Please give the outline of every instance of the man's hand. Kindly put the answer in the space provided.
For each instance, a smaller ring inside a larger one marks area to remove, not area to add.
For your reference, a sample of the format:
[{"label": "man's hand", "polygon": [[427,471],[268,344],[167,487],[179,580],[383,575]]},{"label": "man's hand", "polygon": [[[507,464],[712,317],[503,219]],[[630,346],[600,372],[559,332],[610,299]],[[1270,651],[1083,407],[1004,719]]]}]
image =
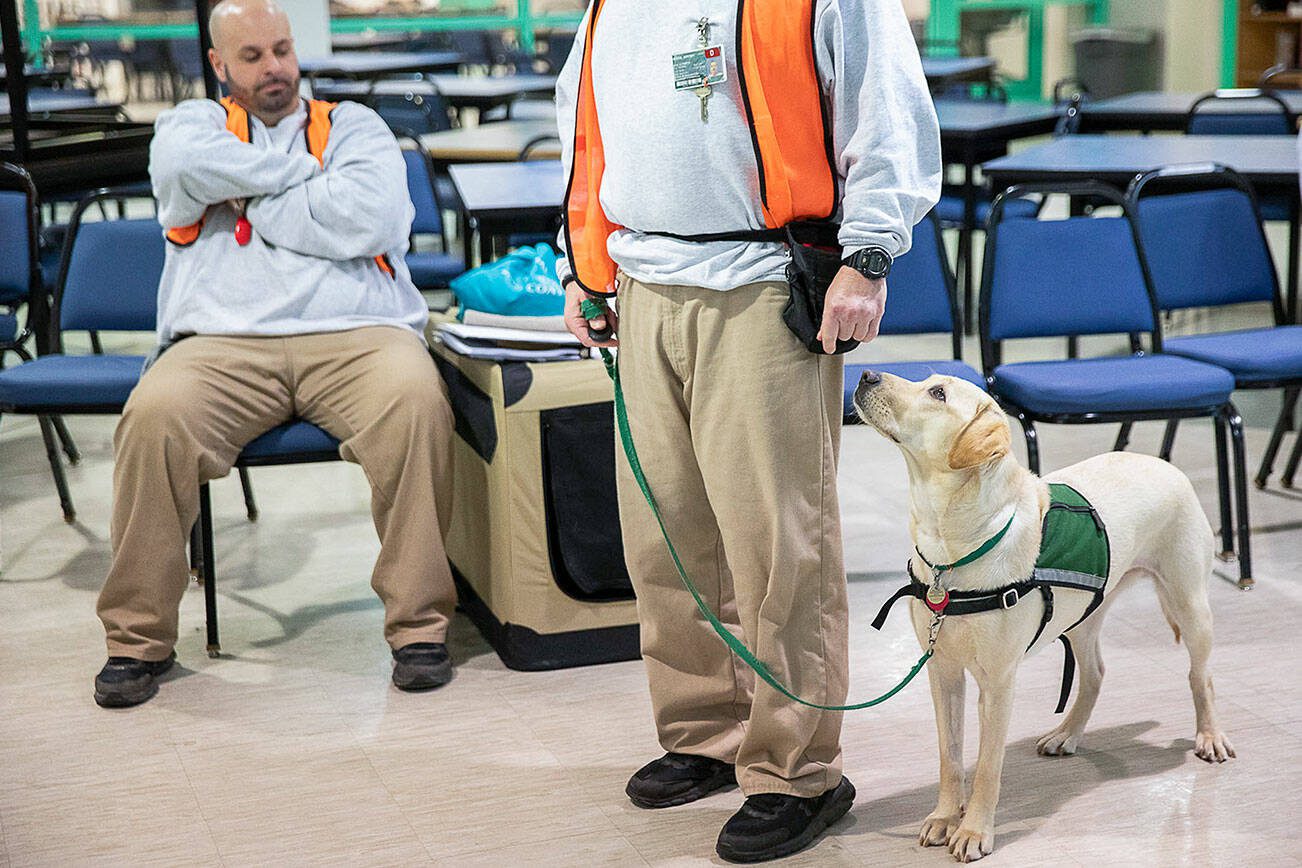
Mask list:
[{"label": "man's hand", "polygon": [[618,346],[618,341],[614,336],[618,328],[618,319],[613,309],[607,313],[612,329],[612,339],[605,342],[594,342],[588,334],[589,325],[600,332],[607,323],[607,317],[600,317],[589,322],[581,311],[581,304],[587,297],[587,293],[574,282],[568,282],[566,289],[565,313],[564,314],[566,327],[584,346],[589,348]]},{"label": "man's hand", "polygon": [[843,266],[832,281],[825,298],[823,318],[818,336],[826,353],[831,354],[835,351],[837,341],[854,339],[866,343],[877,336],[887,297],[886,279],[869,279],[854,269]]}]

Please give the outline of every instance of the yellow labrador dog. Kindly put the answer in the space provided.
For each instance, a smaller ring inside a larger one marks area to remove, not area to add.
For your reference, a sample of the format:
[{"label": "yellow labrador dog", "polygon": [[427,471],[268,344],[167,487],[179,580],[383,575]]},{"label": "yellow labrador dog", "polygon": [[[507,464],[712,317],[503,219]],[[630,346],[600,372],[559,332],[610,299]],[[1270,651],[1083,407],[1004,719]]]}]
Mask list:
[{"label": "yellow labrador dog", "polygon": [[[1065,633],[1079,661],[1080,681],[1077,699],[1059,726],[1038,741],[1039,754],[1073,755],[1097,698],[1103,673],[1098,639],[1102,620],[1117,592],[1144,577],[1153,578],[1162,609],[1178,640],[1183,636],[1191,661],[1189,677],[1196,715],[1196,756],[1218,763],[1236,755],[1215,717],[1212,679],[1206,670],[1212,642],[1212,619],[1207,592],[1214,550],[1213,534],[1189,480],[1170,464],[1153,457],[1115,452],[1091,458],[1039,480],[1010,455],[1010,431],[1004,413],[989,395],[964,380],[936,375],[919,384],[872,371],[864,374],[853,397],[858,416],[901,448],[910,475],[911,533],[917,551],[910,568],[925,586],[932,584],[933,572],[925,565],[957,563],[1008,528],[993,547],[969,563],[941,573],[933,601],[938,604],[941,590],[974,600],[977,592],[1008,587],[1031,576],[1040,552],[1042,523],[1050,502],[1049,482],[1068,484],[1093,505],[1107,532],[1107,578],[1100,604],[1087,615],[1094,593],[1056,587],[1051,606],[1039,593],[1026,594],[1007,607],[944,618],[937,633],[934,654],[927,666],[936,714],[940,753],[939,803],[921,825],[921,845],[946,845],[959,862],[973,861],[993,852],[995,815],[1017,668],[1027,650],[1040,650]],[[965,803],[963,753],[964,672],[971,672],[979,688],[979,752],[970,800]],[[911,600],[912,619],[920,641],[926,645],[934,614],[924,597]]]}]

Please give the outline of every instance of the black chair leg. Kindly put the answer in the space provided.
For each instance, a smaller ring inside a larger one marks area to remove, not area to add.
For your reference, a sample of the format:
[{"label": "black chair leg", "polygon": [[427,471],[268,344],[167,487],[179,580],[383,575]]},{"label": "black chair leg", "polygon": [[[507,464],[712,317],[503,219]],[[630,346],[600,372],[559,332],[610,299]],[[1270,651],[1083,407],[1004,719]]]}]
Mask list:
[{"label": "black chair leg", "polygon": [[48,416],[38,416],[39,423],[46,449],[48,459],[57,489],[65,522],[70,524],[74,522],[76,517],[75,509],[72,503],[68,486],[59,454],[59,449],[53,424]]},{"label": "black chair leg", "polygon": [[220,653],[217,610],[215,569],[213,553],[213,540],[212,517],[209,485],[205,483],[200,487],[200,514],[199,518],[202,554],[204,567],[204,589],[207,635],[207,653],[210,658],[217,658]]},{"label": "black chair leg", "polygon": [[1114,444],[1113,451],[1124,451],[1130,442],[1130,436],[1133,425],[1131,422],[1123,422],[1121,426]]},{"label": "black chair leg", "polygon": [[1300,462],[1302,462],[1302,433],[1299,433],[1295,441],[1294,446],[1287,463],[1281,480],[1281,484],[1284,488],[1291,489],[1294,487],[1294,478]]},{"label": "black chair leg", "polygon": [[239,467],[238,472],[242,488],[246,510],[247,517],[250,522],[257,521],[259,514],[255,500],[251,483],[247,468],[243,467]]},{"label": "black chair leg", "polygon": [[203,542],[200,522],[197,518],[190,532],[190,559],[191,577],[202,585],[204,582],[204,563],[202,549]]},{"label": "black chair leg", "polygon": [[90,331],[89,333],[91,346],[93,354],[98,355],[103,355],[103,348],[97,331]]},{"label": "black chair leg", "polygon": [[1028,466],[1032,473],[1039,477],[1040,474],[1040,459],[1038,447],[1038,436],[1033,421],[1019,414],[1018,418],[1024,432],[1027,450]]},{"label": "black chair leg", "polygon": [[61,416],[51,416],[51,421],[62,445],[63,450],[69,461],[74,466],[79,463],[81,456]]},{"label": "black chair leg", "polygon": [[1167,423],[1165,430],[1160,452],[1160,456],[1163,461],[1170,462],[1173,447],[1179,424],[1179,419],[1170,419]]},{"label": "black chair leg", "polygon": [[1274,468],[1274,463],[1285,434],[1291,426],[1292,419],[1299,397],[1302,393],[1302,389],[1291,388],[1285,390],[1283,405],[1254,481],[1258,488],[1264,489]]},{"label": "black chair leg", "polygon": [[1250,544],[1250,525],[1248,501],[1248,491],[1244,435],[1242,418],[1232,405],[1228,408],[1227,417],[1232,444],[1234,468],[1239,570],[1240,574],[1239,587],[1243,590],[1251,589],[1256,584],[1252,576]]},{"label": "black chair leg", "polygon": [[1233,519],[1231,511],[1229,467],[1225,413],[1221,410],[1214,418],[1214,431],[1217,467],[1218,501],[1220,520],[1221,550],[1217,555],[1220,560],[1227,562],[1234,560],[1234,544]]}]

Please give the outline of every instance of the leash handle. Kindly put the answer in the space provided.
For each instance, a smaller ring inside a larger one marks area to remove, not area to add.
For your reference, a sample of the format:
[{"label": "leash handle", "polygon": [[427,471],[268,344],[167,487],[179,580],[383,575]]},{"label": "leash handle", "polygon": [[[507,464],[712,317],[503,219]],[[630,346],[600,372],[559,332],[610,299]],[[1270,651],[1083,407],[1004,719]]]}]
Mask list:
[{"label": "leash handle", "polygon": [[[588,297],[581,302],[581,311],[585,319],[589,321],[588,330],[589,338],[596,343],[605,343],[612,339],[614,332],[614,328],[609,315],[609,308],[604,299]],[[603,329],[597,330],[591,325],[591,321],[600,317],[606,317],[606,325]]]},{"label": "leash handle", "polygon": [[[845,705],[824,705],[802,699],[785,686],[745,645],[724,626],[704,601],[696,587],[689,577],[669,536],[657,503],[651,491],[637,454],[629,423],[616,360],[607,348],[600,348],[600,354],[614,385],[614,398],[617,426],[624,453],[635,479],[659,526],[680,579],[693,598],[699,611],[730,650],[771,687],[789,699],[801,705],[827,711],[850,711],[868,708],[885,702],[909,684],[922,669],[933,654],[935,628],[939,627],[939,617],[933,624],[930,645],[900,683],[882,695],[868,701]],[[584,315],[589,316],[585,306]]]}]

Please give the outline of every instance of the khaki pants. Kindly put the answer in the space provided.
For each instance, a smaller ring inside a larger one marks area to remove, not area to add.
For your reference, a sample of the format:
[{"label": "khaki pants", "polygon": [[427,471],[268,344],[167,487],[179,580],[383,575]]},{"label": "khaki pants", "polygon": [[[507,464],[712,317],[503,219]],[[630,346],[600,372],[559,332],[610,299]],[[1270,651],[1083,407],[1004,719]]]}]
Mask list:
[{"label": "khaki pants", "polygon": [[[684,566],[707,602],[775,675],[800,697],[822,704],[843,704],[847,688],[847,606],[836,482],[842,400],[842,360],[805,350],[781,321],[787,286],[768,282],[724,292],[688,287],[644,285],[623,277],[619,300],[620,369],[634,439],[647,477]],[[746,795],[769,792],[811,797],[836,786],[841,777],[840,714],[798,706],[752,676],[702,618],[676,572],[656,523],[620,452],[619,501],[626,557],[637,595],[643,652],[660,743],[668,751],[707,756],[736,764],[739,783]]]},{"label": "khaki pants", "polygon": [[178,607],[188,581],[187,541],[197,515],[199,484],[227,475],[243,446],[269,428],[297,416],[320,426],[341,441],[340,456],[361,466],[372,487],[372,516],[382,544],[371,584],[385,605],[385,639],[395,648],[414,642],[443,642],[456,595],[442,541],[441,524],[450,515],[452,415],[441,380],[425,346],[414,333],[391,327],[368,327],[345,332],[269,338],[190,337],[169,348],[147,372],[133,392],[115,433],[114,505],[111,528],[113,561],[97,607],[106,630],[109,655],[154,661],[168,657],[177,639]]}]

